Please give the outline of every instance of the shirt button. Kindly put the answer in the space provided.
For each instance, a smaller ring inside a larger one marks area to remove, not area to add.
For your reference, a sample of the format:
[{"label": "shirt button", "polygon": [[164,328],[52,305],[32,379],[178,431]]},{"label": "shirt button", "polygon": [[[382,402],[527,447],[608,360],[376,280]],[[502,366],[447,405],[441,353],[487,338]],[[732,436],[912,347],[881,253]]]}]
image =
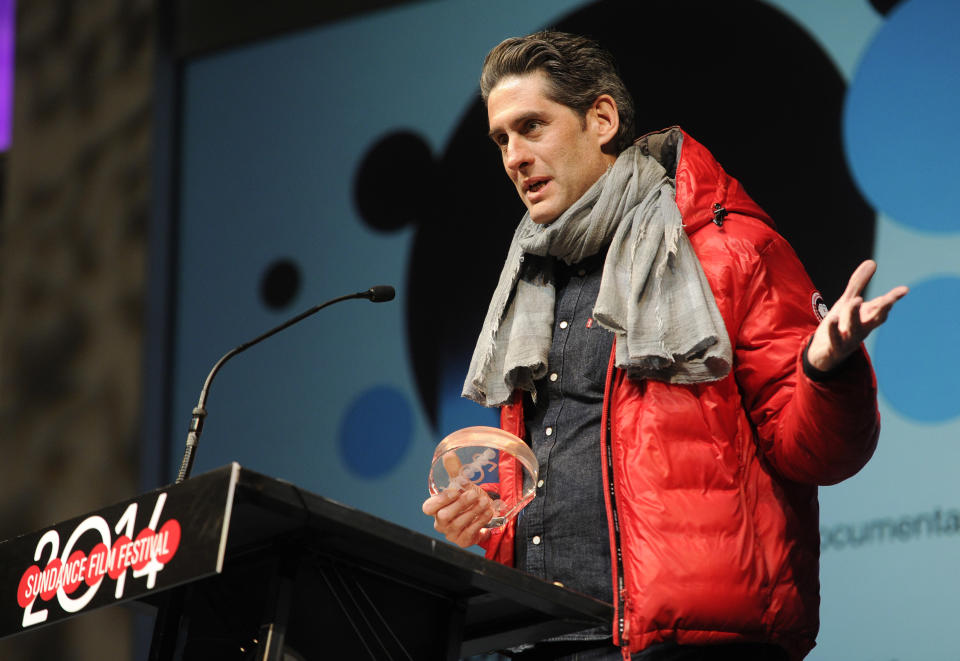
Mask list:
[{"label": "shirt button", "polygon": [[545,435],[547,436],[551,436],[553,432],[553,428],[551,427],[547,427],[545,430]]},{"label": "shirt button", "polygon": [[535,545],[539,545],[542,541],[540,536],[534,536],[531,541]]},{"label": "shirt button", "polygon": [[551,373],[549,377],[550,381],[553,382],[557,381],[558,377],[558,374],[556,373]]},{"label": "shirt button", "polygon": [[579,269],[578,271],[578,275],[581,277],[583,277],[586,273],[585,269]]},{"label": "shirt button", "polygon": [[544,484],[544,479],[543,481],[542,479],[538,481],[537,486],[538,488],[542,488]]},{"label": "shirt button", "polygon": [[560,328],[562,329],[566,329],[568,326],[568,322],[566,321],[561,321],[559,325]]}]

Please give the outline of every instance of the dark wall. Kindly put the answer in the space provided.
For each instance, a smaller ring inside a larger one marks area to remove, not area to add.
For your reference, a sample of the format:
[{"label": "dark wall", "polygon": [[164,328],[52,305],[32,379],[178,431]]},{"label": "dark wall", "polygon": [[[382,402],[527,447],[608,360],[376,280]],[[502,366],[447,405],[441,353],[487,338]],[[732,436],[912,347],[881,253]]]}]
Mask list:
[{"label": "dark wall", "polygon": [[[153,79],[153,0],[91,0],[79,3],[50,0],[18,1],[13,146],[8,155],[0,246],[0,447],[6,460],[0,463],[0,538],[5,539],[128,497],[137,491],[137,451],[139,431],[146,241],[149,214]],[[75,661],[131,658],[131,614],[116,607],[0,642],[0,658]]]}]

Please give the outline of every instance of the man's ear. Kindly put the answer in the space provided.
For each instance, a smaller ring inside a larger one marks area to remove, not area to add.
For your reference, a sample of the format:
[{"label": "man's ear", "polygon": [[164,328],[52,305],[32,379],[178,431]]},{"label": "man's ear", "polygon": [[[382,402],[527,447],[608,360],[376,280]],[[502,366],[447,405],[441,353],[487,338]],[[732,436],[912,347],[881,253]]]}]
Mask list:
[{"label": "man's ear", "polygon": [[588,110],[588,114],[596,123],[597,136],[602,150],[608,152],[613,148],[611,144],[619,131],[619,115],[617,105],[614,99],[609,94],[601,94],[594,102]]}]

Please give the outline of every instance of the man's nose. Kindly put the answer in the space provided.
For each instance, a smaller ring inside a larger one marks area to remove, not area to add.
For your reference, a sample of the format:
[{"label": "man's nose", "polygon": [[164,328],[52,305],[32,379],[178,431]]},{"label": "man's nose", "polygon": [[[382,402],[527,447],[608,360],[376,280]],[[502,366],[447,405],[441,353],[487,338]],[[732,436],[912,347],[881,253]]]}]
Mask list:
[{"label": "man's nose", "polygon": [[524,141],[520,140],[513,140],[508,144],[504,161],[507,168],[513,170],[518,170],[530,165],[532,158],[530,151]]}]

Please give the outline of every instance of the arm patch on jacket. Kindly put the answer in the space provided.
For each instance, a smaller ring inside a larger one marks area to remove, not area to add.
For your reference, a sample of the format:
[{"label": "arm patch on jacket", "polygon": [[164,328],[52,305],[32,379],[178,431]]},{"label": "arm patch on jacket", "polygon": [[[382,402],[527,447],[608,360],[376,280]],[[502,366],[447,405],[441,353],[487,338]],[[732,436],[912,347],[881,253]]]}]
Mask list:
[{"label": "arm patch on jacket", "polygon": [[829,309],[819,291],[814,291],[811,297],[811,304],[814,315],[819,321],[823,321],[823,320],[829,311]]}]

